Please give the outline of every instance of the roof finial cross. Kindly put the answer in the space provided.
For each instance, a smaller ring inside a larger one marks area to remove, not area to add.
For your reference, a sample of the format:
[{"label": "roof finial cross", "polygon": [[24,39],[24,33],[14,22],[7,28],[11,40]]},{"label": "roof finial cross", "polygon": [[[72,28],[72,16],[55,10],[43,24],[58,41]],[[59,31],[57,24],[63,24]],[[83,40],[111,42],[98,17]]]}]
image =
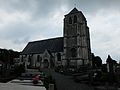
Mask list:
[{"label": "roof finial cross", "polygon": [[74,7],[76,7],[76,3],[74,3]]},{"label": "roof finial cross", "polygon": [[77,5],[77,0],[74,0],[74,7],[78,6]]}]

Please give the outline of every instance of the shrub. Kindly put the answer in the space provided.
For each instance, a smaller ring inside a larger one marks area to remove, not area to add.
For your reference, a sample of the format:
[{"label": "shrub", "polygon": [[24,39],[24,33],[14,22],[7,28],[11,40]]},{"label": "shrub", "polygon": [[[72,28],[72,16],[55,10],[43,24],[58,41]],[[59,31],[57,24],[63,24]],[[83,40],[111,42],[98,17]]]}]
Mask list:
[{"label": "shrub", "polygon": [[44,80],[44,85],[46,88],[48,90],[49,86],[49,84],[54,84],[54,86],[55,90],[57,90],[56,85],[55,79],[52,78],[52,76],[47,76]]},{"label": "shrub", "polygon": [[15,71],[14,71],[16,75],[19,75],[17,76],[22,75],[20,74],[25,72],[25,66],[23,65],[18,65],[20,66],[15,66]]}]

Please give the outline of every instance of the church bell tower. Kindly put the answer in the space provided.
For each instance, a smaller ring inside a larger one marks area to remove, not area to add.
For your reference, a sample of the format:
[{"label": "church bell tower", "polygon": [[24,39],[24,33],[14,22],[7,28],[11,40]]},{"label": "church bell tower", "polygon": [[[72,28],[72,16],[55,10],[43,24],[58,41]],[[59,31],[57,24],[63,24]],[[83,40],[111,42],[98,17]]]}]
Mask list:
[{"label": "church bell tower", "polygon": [[90,65],[91,63],[90,59],[91,55],[90,41],[89,28],[87,25],[87,22],[85,17],[81,11],[78,11],[75,7],[71,12],[66,15],[65,14],[64,21],[64,57],[63,62],[64,60],[64,65],[70,67],[74,67],[79,68],[81,66],[86,65]]}]

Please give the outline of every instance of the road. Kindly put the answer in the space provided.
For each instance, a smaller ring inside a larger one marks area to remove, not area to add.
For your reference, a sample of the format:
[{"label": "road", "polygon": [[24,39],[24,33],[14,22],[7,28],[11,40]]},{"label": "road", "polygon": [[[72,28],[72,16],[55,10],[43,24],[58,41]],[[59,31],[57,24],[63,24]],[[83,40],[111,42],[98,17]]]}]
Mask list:
[{"label": "road", "polygon": [[49,70],[45,70],[45,73],[50,74],[53,76],[56,81],[57,90],[94,90],[92,87],[85,84],[78,83],[74,82],[74,79],[73,81],[72,76],[66,76],[59,73],[57,73],[53,71]]}]

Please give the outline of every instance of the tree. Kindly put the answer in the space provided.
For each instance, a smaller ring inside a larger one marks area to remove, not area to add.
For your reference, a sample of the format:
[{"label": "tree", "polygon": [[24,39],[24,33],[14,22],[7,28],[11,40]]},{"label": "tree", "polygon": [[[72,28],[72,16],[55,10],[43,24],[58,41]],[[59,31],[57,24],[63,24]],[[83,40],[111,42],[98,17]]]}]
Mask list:
[{"label": "tree", "polygon": [[98,56],[94,56],[96,55],[92,54],[92,64],[93,68],[97,68],[102,67],[102,59]]},{"label": "tree", "polygon": [[102,65],[102,59],[98,56],[97,56],[94,58],[95,62],[95,63],[97,67],[101,67]]},{"label": "tree", "polygon": [[17,66],[19,65],[15,66],[15,71],[14,71],[16,75],[22,75],[20,74],[25,72],[25,66],[21,64],[22,65]]}]

